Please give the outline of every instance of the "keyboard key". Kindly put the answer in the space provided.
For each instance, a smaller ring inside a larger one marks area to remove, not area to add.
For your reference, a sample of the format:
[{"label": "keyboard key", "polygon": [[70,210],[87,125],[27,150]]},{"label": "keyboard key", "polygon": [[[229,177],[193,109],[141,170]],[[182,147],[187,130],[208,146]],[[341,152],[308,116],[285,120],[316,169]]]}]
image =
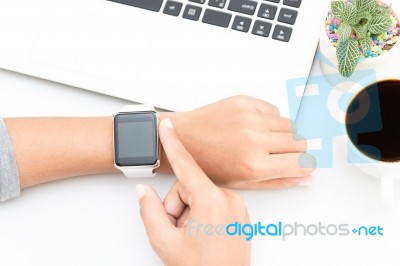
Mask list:
[{"label": "keyboard key", "polygon": [[258,14],[258,17],[263,18],[269,19],[272,20],[275,18],[277,11],[277,6],[266,4],[261,4]]},{"label": "keyboard key", "polygon": [[166,14],[174,16],[179,16],[181,9],[183,4],[179,2],[173,1],[167,1],[165,6],[164,9],[163,13]]},{"label": "keyboard key", "polygon": [[204,4],[206,0],[188,0],[191,2],[199,3],[200,4]]},{"label": "keyboard key", "polygon": [[285,42],[289,42],[292,33],[292,29],[291,28],[279,25],[276,25],[272,36],[273,39]]},{"label": "keyboard key", "polygon": [[231,14],[218,11],[210,9],[206,9],[206,10],[203,17],[202,22],[209,24],[226,28],[228,27],[232,16]]},{"label": "keyboard key", "polygon": [[272,26],[272,24],[264,21],[256,20],[253,27],[252,32],[252,34],[257,35],[264,37],[268,37],[270,33]]},{"label": "keyboard key", "polygon": [[294,10],[283,8],[282,8],[278,17],[278,21],[281,22],[293,25],[295,23],[297,16],[298,12]]},{"label": "keyboard key", "polygon": [[267,1],[277,3],[281,2],[279,1],[281,0],[264,0]]},{"label": "keyboard key", "polygon": [[190,5],[186,5],[185,9],[182,16],[183,18],[196,21],[199,20],[200,15],[202,11],[202,8],[197,6]]},{"label": "keyboard key", "polygon": [[123,4],[132,6],[148,10],[157,12],[160,11],[163,0],[110,0],[110,1]]},{"label": "keyboard key", "polygon": [[284,0],[283,3],[285,5],[298,8],[300,7],[302,0]]},{"label": "keyboard key", "polygon": [[243,32],[248,32],[252,21],[250,18],[248,18],[240,16],[236,16],[234,20],[232,25],[232,29],[235,30]]},{"label": "keyboard key", "polygon": [[227,1],[228,0],[209,0],[208,5],[211,6],[219,8],[224,8]]},{"label": "keyboard key", "polygon": [[255,1],[237,0],[231,0],[229,4],[228,9],[229,10],[241,13],[250,15],[254,15],[258,3]]}]

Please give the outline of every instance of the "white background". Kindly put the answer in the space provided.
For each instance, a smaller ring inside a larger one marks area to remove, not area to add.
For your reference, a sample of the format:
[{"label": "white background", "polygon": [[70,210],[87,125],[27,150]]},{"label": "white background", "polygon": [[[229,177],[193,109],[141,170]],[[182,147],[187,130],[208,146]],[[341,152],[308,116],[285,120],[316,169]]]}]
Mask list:
[{"label": "white background", "polygon": [[[160,176],[150,179],[128,179],[119,174],[78,177],[42,185],[24,190],[19,198],[0,205],[0,265],[151,265],[161,265],[160,261],[150,248],[139,214],[138,204],[134,192],[135,184],[146,183],[154,186],[163,197],[174,180],[173,176]],[[334,142],[334,160],[332,169],[319,169],[315,172],[313,184],[281,191],[241,191],[246,201],[253,222],[275,223],[281,221],[285,223],[301,222],[306,223],[347,223],[351,226],[380,226],[384,228],[384,236],[366,237],[349,236],[345,237],[292,237],[285,241],[273,237],[256,238],[253,242],[252,265],[400,265],[400,256],[398,251],[400,236],[398,209],[385,211],[380,207],[379,181],[372,177],[366,176],[347,163],[345,155],[342,151],[343,139],[337,137]],[[126,101],[2,70],[0,74],[0,114],[5,117],[20,116],[88,116],[113,115]],[[318,64],[314,64],[313,73],[319,73]],[[302,108],[312,108],[305,102]],[[395,189],[400,192],[399,183]],[[395,195],[398,203],[400,195]]]}]

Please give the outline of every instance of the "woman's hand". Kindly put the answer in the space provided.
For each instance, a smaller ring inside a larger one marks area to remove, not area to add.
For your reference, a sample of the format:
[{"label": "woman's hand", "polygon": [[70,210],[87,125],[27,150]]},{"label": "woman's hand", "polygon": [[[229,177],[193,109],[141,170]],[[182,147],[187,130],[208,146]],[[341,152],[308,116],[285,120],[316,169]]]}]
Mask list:
[{"label": "woman's hand", "polygon": [[[141,215],[152,247],[166,265],[179,265],[204,266],[223,265],[238,266],[249,265],[250,255],[250,243],[242,236],[218,235],[215,230],[217,225],[226,225],[236,222],[243,224],[250,222],[245,204],[240,195],[232,191],[219,188],[209,179],[180,142],[169,120],[163,120],[160,125],[160,138],[171,166],[178,179],[169,192],[163,203],[155,191],[148,186],[140,185],[136,188],[140,202]],[[207,229],[209,233],[205,233],[205,225],[213,226],[213,229]]]},{"label": "woman's hand", "polygon": [[[293,133],[293,126],[291,120],[281,117],[277,108],[266,102],[246,96],[234,96],[189,112],[179,113],[162,113],[161,116],[170,118],[180,139],[187,149],[207,175],[217,184],[234,188],[286,188],[307,181],[315,166],[315,161],[313,157],[303,153],[307,150],[306,140],[299,140]],[[171,171],[164,154],[162,160],[162,171]]]}]

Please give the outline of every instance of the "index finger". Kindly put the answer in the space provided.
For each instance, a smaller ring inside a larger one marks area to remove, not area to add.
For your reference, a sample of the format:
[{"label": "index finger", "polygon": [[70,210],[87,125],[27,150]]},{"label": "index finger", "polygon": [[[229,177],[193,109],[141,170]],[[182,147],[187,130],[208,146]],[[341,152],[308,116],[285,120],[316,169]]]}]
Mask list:
[{"label": "index finger", "polygon": [[215,186],[212,182],[198,165],[180,141],[176,133],[170,120],[169,119],[165,119],[160,122],[159,129],[160,139],[171,166],[177,178],[185,188],[189,195],[196,195],[201,191],[215,187]]}]

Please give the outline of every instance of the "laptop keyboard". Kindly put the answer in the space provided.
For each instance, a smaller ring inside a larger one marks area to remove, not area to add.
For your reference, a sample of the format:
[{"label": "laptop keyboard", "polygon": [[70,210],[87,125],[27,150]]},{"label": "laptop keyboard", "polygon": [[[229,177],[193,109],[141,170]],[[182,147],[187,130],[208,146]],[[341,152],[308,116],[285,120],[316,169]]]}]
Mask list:
[{"label": "laptop keyboard", "polygon": [[[267,38],[271,37],[276,40],[289,43],[302,0],[261,0],[256,1],[250,0],[190,0],[186,1],[174,0],[108,0],[110,1],[164,14],[194,21],[200,21],[203,23],[225,28],[241,32],[246,33],[251,32],[251,34],[261,37]],[[283,1],[283,7],[276,5]]]}]

